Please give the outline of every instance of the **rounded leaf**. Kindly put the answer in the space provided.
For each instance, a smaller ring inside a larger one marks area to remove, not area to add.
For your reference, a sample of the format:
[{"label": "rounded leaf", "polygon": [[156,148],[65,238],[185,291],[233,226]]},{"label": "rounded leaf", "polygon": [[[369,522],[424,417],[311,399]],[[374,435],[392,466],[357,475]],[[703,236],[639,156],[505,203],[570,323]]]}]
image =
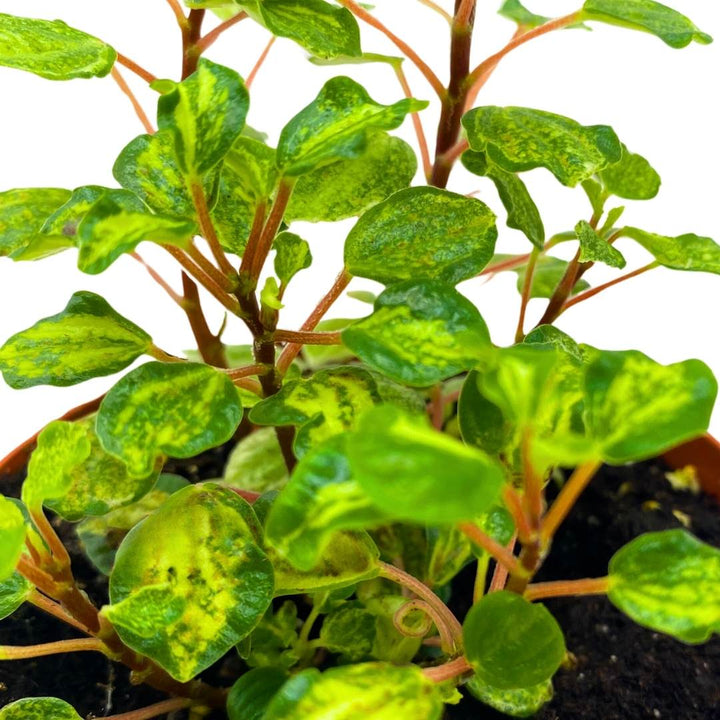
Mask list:
[{"label": "rounded leaf", "polygon": [[633,227],[627,227],[622,230],[622,235],[634,240],[655,257],[658,263],[666,267],[678,270],[707,272],[720,275],[720,245],[710,238],[700,236],[690,233],[674,237],[665,236],[652,233]]},{"label": "rounded leaf", "polygon": [[707,641],[713,633],[720,633],[720,550],[702,542],[683,529],[643,534],[623,547],[612,557],[609,567],[609,600],[639,624],[673,636],[687,643],[699,643]]},{"label": "rounded leaf", "polygon": [[481,682],[501,690],[524,689],[548,681],[559,667],[566,654],[563,634],[555,619],[543,605],[531,603],[519,595],[508,591],[501,591],[486,595],[471,608],[463,624],[466,656]]},{"label": "rounded leaf", "polygon": [[386,284],[407,280],[434,280],[455,284],[478,274],[492,258],[497,237],[496,216],[483,202],[444,190],[430,187],[415,187],[399,191],[364,214],[349,234],[345,246],[345,264],[353,275],[369,278]]},{"label": "rounded leaf", "polygon": [[0,620],[9,616],[17,610],[27,599],[34,590],[33,585],[25,578],[16,571],[10,577],[0,581]]},{"label": "rounded leaf", "polygon": [[149,475],[159,457],[166,455],[179,458],[188,458],[225,442],[231,438],[242,418],[242,408],[237,391],[229,378],[221,372],[209,366],[191,363],[166,364],[154,362],[138,367],[113,387],[102,402],[97,419],[97,433],[105,449],[125,462],[131,475],[142,477]]},{"label": "rounded leaf", "polygon": [[477,675],[468,681],[466,687],[472,695],[485,704],[506,715],[523,718],[535,716],[541,708],[553,698],[553,687],[551,681],[545,681],[526,688],[510,689],[499,689],[483,682]]},{"label": "rounded leaf", "polygon": [[229,692],[227,702],[227,711],[229,720],[262,720],[269,703],[286,681],[288,677],[283,670],[273,667],[258,667],[247,672],[236,681]]},{"label": "rounded leaf", "polygon": [[81,720],[80,716],[71,705],[57,698],[43,697],[25,698],[9,704],[0,709],[0,720]]},{"label": "rounded leaf", "polygon": [[231,490],[209,483],[190,486],[173,494],[161,507],[129,532],[118,551],[110,580],[110,604],[102,612],[113,624],[122,640],[133,649],[154,659],[175,678],[182,682],[190,680],[218,659],[252,630],[269,606],[273,592],[273,573],[271,563],[260,546],[260,528],[251,507]]}]

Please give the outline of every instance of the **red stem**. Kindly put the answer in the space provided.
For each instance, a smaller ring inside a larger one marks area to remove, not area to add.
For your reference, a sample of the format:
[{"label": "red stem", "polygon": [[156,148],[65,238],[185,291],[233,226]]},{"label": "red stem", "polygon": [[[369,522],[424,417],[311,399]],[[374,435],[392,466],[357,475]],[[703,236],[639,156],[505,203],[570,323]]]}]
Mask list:
[{"label": "red stem", "polygon": [[195,47],[200,54],[204,53],[219,37],[223,33],[228,29],[248,17],[247,13],[243,11],[223,22],[195,43]]},{"label": "red stem", "polygon": [[245,82],[247,88],[250,89],[259,71],[263,65],[269,54],[277,38],[273,35],[270,39],[248,76]]},{"label": "red stem", "polygon": [[155,81],[157,77],[127,57],[117,52],[117,62],[133,72],[144,80],[149,84]]}]

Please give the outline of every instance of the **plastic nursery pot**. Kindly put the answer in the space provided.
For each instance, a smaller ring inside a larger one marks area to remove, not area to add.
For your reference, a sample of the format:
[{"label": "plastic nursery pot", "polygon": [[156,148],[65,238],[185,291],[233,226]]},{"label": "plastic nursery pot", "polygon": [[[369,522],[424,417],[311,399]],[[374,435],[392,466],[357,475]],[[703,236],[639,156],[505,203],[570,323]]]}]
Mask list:
[{"label": "plastic nursery pot", "polygon": [[681,469],[688,466],[694,466],[700,483],[704,491],[720,500],[720,441],[711,435],[707,434],[685,443],[665,453],[662,458],[674,469]]}]

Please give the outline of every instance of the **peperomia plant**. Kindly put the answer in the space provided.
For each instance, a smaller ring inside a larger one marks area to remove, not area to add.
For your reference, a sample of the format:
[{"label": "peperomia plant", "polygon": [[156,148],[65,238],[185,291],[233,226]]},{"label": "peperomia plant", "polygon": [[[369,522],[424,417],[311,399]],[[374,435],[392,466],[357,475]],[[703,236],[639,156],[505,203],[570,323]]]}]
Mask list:
[{"label": "peperomia plant", "polygon": [[[456,0],[453,12],[421,0],[450,25],[451,57],[448,86],[409,46],[355,0],[189,0],[189,12],[169,0],[183,38],[183,72],[177,82],[156,77],[100,40],[61,23],[0,14],[0,64],[55,80],[111,75],[130,98],[148,132],[129,141],[112,169],[120,187],[32,188],[0,192],[0,254],[21,263],[75,248],[80,271],[98,275],[125,253],[140,261],[186,315],[198,345],[186,358],[173,356],[97,294],[79,291],[62,311],[9,338],[0,349],[0,369],[10,387],[67,386],[122,371],[144,355],[153,359],[129,372],[98,402],[46,427],[37,438],[20,499],[0,498],[0,610],[3,618],[29,602],[76,628],[81,637],[30,647],[0,647],[0,660],[79,651],[97,651],[130,669],[135,679],[167,693],[170,699],[119,717],[146,718],[186,708],[199,717],[213,709],[233,720],[388,719],[436,720],[463,686],[485,703],[513,716],[530,716],[552,697],[552,676],[567,657],[563,632],[541,601],[548,597],[602,594],[639,624],[694,644],[720,631],[720,552],[681,529],[642,535],[615,554],[605,577],[540,583],[533,581],[562,522],[599,467],[649,459],[706,431],[718,385],[699,360],[664,366],[637,351],[609,352],[581,345],[552,325],[565,310],[622,281],[659,266],[720,274],[720,245],[696,234],[671,237],[624,225],[612,199],[649,200],[659,191],[659,174],[605,125],[586,126],[545,109],[477,106],[480,88],[507,53],[542,34],[599,21],[651,33],[675,49],[712,40],[682,14],[651,0],[589,0],[576,12],[553,20],[533,14],[515,0],[506,0],[499,12],[517,25],[512,41],[473,69],[470,63],[476,0]],[[385,106],[349,77],[331,78],[312,102],[288,120],[275,145],[246,124],[252,80],[205,57],[217,37],[246,18],[303,47],[317,64],[385,63],[400,81],[399,100]],[[358,218],[345,241],[345,265],[299,331],[281,328],[284,294],[295,275],[312,264],[310,246],[291,229],[295,221],[330,222]],[[496,347],[478,308],[454,288],[459,281],[516,271],[522,300],[515,346]],[[567,187],[583,186],[589,200],[589,212],[549,238],[521,174],[543,167]],[[371,54],[361,48],[361,24],[379,29],[419,68],[442,106],[434,159],[429,150],[420,113],[428,103],[412,97],[400,58]],[[495,184],[509,226],[523,232],[530,244],[523,255],[497,255],[497,215],[484,201],[445,189],[456,162]],[[45,510],[73,523],[90,561],[109,578],[109,603],[96,607],[74,579],[71,558]],[[195,484],[162,472],[167,458],[186,459],[230,442],[233,446],[224,477]],[[229,347],[209,326],[200,303],[199,285],[251,333],[251,345]],[[1,708],[0,720],[80,719],[76,711],[60,698],[28,698]],[[353,293],[374,308],[360,321],[325,317],[355,276],[384,284],[382,294]],[[624,241],[639,243],[655,260],[598,287],[589,287],[584,274],[597,262],[622,270]],[[141,241],[157,243],[178,261],[183,292],[178,292],[136,252]],[[447,605],[455,576],[470,563],[477,565],[474,598],[466,618],[456,618]],[[231,687],[215,687],[197,676],[229,652],[238,652],[246,670]],[[155,127],[121,76],[121,66],[144,78],[159,95]],[[408,120],[414,123],[426,185],[411,185],[418,167],[414,149],[390,133]],[[528,301],[538,297],[549,300],[539,325],[529,331],[525,318]],[[574,468],[554,501],[547,501],[546,488],[558,468]],[[568,263],[550,253],[559,243],[571,243],[576,255]],[[222,24],[202,32],[208,10],[222,17]]]}]

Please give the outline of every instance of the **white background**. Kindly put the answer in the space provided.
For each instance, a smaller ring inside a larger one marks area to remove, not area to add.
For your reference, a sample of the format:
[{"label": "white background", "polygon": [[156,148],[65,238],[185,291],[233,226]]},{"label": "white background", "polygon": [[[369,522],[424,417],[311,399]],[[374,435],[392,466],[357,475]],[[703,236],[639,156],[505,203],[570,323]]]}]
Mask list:
[{"label": "white background", "polygon": [[[673,50],[651,36],[594,23],[594,32],[564,31],[542,37],[517,50],[504,60],[478,99],[479,104],[523,105],[565,114],[585,124],[611,124],[631,150],[644,154],[660,172],[664,184],[658,199],[645,203],[628,203],[625,222],[668,235],[694,232],[720,239],[718,168],[720,164],[717,108],[720,44]],[[124,145],[143,129],[111,78],[54,83],[19,71],[0,68],[0,190],[37,186],[74,187],[87,184],[114,185],[111,166]],[[571,309],[558,324],[578,340],[609,349],[637,348],[664,362],[699,356],[720,375],[718,316],[720,283],[715,276],[659,269]],[[0,258],[0,340],[63,308],[72,293],[83,288],[102,294],[117,310],[146,329],[160,347],[178,354],[193,341],[183,315],[132,259],[122,258],[100,277],[85,276],[75,269],[74,251],[38,263],[16,264]],[[173,16],[164,0],[125,0],[120,4],[91,0],[0,0],[0,12],[53,19],[57,17],[106,41],[160,77],[177,78],[180,62],[180,38]],[[323,83],[332,75],[347,74],[364,84],[376,100],[389,103],[402,97],[392,71],[387,66],[314,67],[294,43],[279,39],[253,87],[249,124],[268,133],[272,142],[290,117],[312,100]],[[72,388],[39,388],[14,392],[0,382],[0,458],[47,421],[104,391],[115,379],[107,377]],[[315,259],[314,267],[297,277],[287,295],[281,327],[296,328],[341,268],[343,240],[353,222],[297,226],[296,230],[310,241]],[[376,0],[376,15],[412,45],[444,80],[447,74],[448,31],[441,17],[414,0]],[[498,345],[511,343],[519,306],[514,274],[502,274],[486,285],[472,279],[460,289],[478,304]],[[590,213],[582,190],[563,188],[544,170],[525,175],[551,234],[571,228]],[[269,36],[248,19],[224,34],[207,56],[248,74]],[[450,189],[478,194],[499,214],[500,252],[526,252],[530,247],[521,235],[504,227],[504,215],[492,183],[457,170],[451,179]],[[501,0],[479,3],[474,59],[476,63],[505,45],[515,26],[494,14]],[[707,32],[720,37],[720,4],[706,0],[674,0],[674,4]],[[533,12],[558,16],[577,9],[578,0],[526,0]],[[140,252],[178,286],[178,272],[159,249],[145,244]],[[398,54],[378,32],[363,25],[364,50]],[[648,263],[648,256],[625,239],[617,245],[628,258],[628,270]],[[432,91],[408,61],[405,65],[415,97],[433,99]],[[364,315],[368,306],[344,297],[331,315]],[[136,78],[124,71],[152,118],[155,96]],[[239,322],[231,322],[225,341],[242,342],[248,340]],[[595,284],[614,277],[616,271],[597,267],[586,277]],[[436,107],[422,114],[428,134],[433,138],[437,115]],[[543,301],[532,301],[529,322],[540,316]],[[409,120],[399,133],[416,145]],[[209,314],[215,328],[223,316],[214,306]],[[372,283],[356,280],[352,289],[372,288]],[[720,432],[720,414],[716,413],[713,430]],[[449,11],[453,0],[438,0]]]}]

